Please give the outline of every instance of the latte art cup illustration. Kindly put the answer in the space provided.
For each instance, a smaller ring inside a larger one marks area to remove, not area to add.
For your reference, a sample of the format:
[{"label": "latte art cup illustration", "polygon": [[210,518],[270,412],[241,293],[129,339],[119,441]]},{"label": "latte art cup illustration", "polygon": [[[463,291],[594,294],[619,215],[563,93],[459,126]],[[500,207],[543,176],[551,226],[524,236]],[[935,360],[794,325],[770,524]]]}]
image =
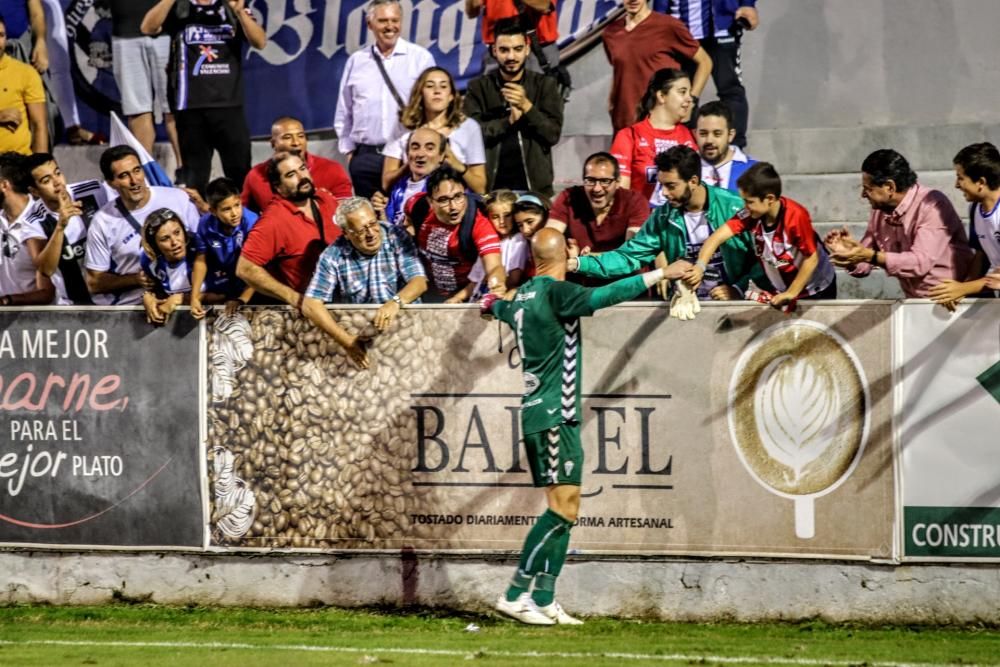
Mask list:
[{"label": "latte art cup illustration", "polygon": [[728,414],[730,434],[739,458],[755,480],[771,492],[794,501],[796,537],[810,540],[815,534],[814,500],[833,491],[849,478],[862,456],[869,432],[870,402],[865,377],[859,361],[845,339],[825,325],[807,320],[781,322],[759,333],[747,346],[738,360],[730,382]]}]

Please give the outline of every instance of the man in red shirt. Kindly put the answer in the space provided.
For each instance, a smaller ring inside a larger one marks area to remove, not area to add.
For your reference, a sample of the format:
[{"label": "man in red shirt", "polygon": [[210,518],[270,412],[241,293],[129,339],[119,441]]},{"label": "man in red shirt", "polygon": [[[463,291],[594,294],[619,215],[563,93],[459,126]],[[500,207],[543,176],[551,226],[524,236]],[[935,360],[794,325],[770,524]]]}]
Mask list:
[{"label": "man in red shirt", "polygon": [[[353,195],[352,185],[345,169],[337,162],[308,153],[307,137],[301,121],[288,115],[275,120],[272,125],[270,142],[275,154],[285,152],[299,155],[305,162],[317,189],[326,189],[339,200]],[[267,179],[268,160],[255,165],[247,175],[243,184],[242,205],[258,213],[263,211],[274,197],[275,193]]]},{"label": "man in red shirt", "polygon": [[653,74],[663,68],[683,69],[688,60],[694,62],[696,69],[691,81],[695,107],[712,71],[712,60],[683,23],[675,18],[653,11],[646,0],[624,0],[625,16],[603,30],[602,38],[606,54],[613,69],[611,88],[608,107],[615,133],[636,122],[636,108],[644,93]]},{"label": "man in red shirt", "polygon": [[270,159],[267,165],[268,180],[276,195],[252,229],[245,242],[236,268],[237,276],[256,290],[281,300],[297,309],[301,309],[303,295],[309,284],[320,254],[343,233],[333,220],[338,205],[337,200],[329,191],[315,188],[308,168],[299,155],[288,153],[279,153]]},{"label": "man in red shirt", "polygon": [[501,258],[501,242],[492,224],[477,206],[477,200],[466,193],[462,176],[448,165],[443,165],[428,176],[426,195],[418,193],[407,204],[407,218],[415,233],[418,249],[429,280],[439,296],[454,297],[469,283],[469,274],[478,258],[482,260],[486,275],[486,284],[503,286],[506,280]]},{"label": "man in red shirt", "polygon": [[[585,254],[605,252],[617,249],[637,232],[650,213],[648,201],[641,192],[620,188],[620,172],[618,162],[609,152],[599,152],[589,156],[584,163],[583,174],[583,185],[573,186],[561,192],[554,201],[547,225],[562,232],[578,246],[580,253]],[[584,284],[603,284],[610,281],[590,282]]]}]

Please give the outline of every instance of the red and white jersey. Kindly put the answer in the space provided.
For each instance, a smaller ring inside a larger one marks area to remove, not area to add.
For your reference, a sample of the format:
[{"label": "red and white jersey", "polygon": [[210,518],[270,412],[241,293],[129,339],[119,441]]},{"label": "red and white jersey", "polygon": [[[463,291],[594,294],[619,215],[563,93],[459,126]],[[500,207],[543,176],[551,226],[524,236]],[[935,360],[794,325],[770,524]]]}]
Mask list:
[{"label": "red and white jersey", "polygon": [[809,296],[821,292],[831,285],[835,278],[835,271],[824,246],[819,242],[808,211],[794,200],[780,197],[781,206],[775,227],[766,228],[763,219],[753,219],[747,210],[743,209],[726,224],[736,234],[750,230],[754,240],[756,252],[768,278],[777,292],[784,292],[795,279],[804,260],[819,252],[819,264],[809,280],[801,296]]},{"label": "red and white jersey", "polygon": [[[463,256],[460,247],[460,224],[452,225],[439,222],[432,209],[417,233],[417,245],[428,276],[439,293],[450,295],[469,282],[469,275],[477,259]],[[501,241],[493,226],[485,216],[477,211],[472,231],[472,236],[479,258],[491,254],[501,254]]]},{"label": "red and white jersey", "polygon": [[657,154],[677,145],[685,145],[697,151],[697,145],[689,129],[680,124],[669,130],[659,130],[653,127],[647,117],[646,119],[619,131],[615,136],[610,152],[618,162],[621,175],[631,177],[630,189],[641,192],[646,199],[650,200],[658,183],[655,159]]}]

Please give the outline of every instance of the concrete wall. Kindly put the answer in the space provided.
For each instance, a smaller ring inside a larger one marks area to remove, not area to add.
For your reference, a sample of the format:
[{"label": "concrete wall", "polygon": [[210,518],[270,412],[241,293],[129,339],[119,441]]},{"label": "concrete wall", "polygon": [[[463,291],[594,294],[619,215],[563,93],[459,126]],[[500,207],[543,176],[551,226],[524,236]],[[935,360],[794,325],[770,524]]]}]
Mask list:
[{"label": "concrete wall", "polygon": [[[996,26],[1000,24],[1000,2],[988,0],[758,0],[761,27],[746,36],[743,49],[744,77],[751,108],[751,127],[756,129],[983,123],[996,122],[1000,115],[1000,61],[996,57]],[[611,71],[599,46],[572,67],[578,87],[571,103],[577,109],[594,109],[594,113],[568,113],[564,135],[609,135],[611,127],[605,112]],[[711,91],[703,97],[713,99]]]},{"label": "concrete wall", "polygon": [[[558,597],[570,613],[699,621],[726,619],[741,621],[823,619],[833,622],[1000,624],[1000,568],[988,565],[917,565],[897,566],[863,563],[700,560],[640,561],[594,560],[568,563],[559,581]],[[100,604],[122,600],[184,605],[306,606],[419,605],[486,612],[507,583],[516,561],[414,556],[408,557],[268,555],[253,557],[193,554],[124,554],[32,552],[0,552],[0,570],[5,573],[0,603]]]}]

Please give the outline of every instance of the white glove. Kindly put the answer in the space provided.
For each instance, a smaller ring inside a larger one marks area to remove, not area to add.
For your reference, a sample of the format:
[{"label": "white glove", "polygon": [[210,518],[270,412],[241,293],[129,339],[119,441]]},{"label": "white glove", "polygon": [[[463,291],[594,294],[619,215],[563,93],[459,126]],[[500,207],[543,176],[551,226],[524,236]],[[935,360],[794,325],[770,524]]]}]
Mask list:
[{"label": "white glove", "polygon": [[697,294],[690,289],[680,280],[674,280],[674,294],[670,308],[670,316],[684,321],[693,320],[695,316],[701,309]]}]

